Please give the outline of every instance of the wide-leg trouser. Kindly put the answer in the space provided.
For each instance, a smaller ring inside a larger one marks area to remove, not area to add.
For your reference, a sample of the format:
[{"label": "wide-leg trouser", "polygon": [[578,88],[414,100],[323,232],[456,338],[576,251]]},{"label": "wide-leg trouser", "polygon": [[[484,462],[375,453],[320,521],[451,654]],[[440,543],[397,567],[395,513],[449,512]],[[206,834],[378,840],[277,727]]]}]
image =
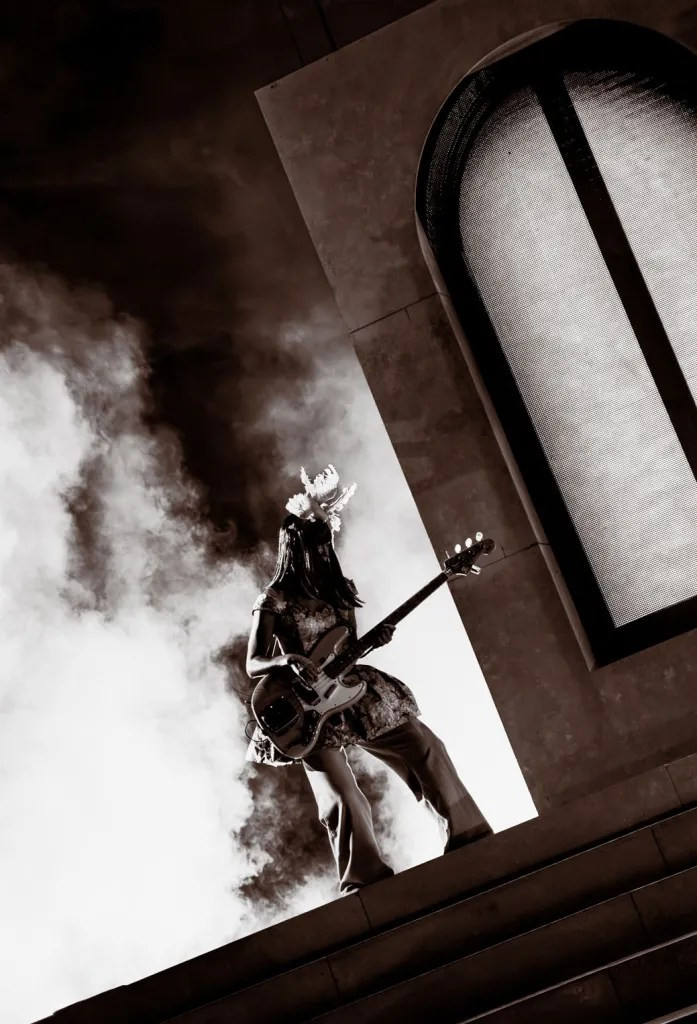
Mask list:
[{"label": "wide-leg trouser", "polygon": [[[363,747],[390,767],[405,781],[418,800],[425,800],[441,819],[446,831],[445,852],[491,833],[489,826],[461,781],[442,741],[420,719],[412,718],[402,725],[372,740],[360,743]],[[358,786],[343,749],[328,748],[311,753],[303,763],[316,801],[320,820],[327,830],[339,877],[340,891],[345,893],[393,874],[393,870],[383,861],[375,838],[370,804]]]}]

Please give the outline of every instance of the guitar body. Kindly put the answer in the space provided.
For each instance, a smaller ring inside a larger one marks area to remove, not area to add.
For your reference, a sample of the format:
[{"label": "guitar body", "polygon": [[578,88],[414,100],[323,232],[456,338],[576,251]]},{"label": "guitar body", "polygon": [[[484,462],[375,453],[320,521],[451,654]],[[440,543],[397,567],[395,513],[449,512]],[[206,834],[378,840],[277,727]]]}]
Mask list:
[{"label": "guitar body", "polygon": [[254,689],[251,700],[252,711],[259,726],[280,753],[296,761],[307,756],[317,743],[322,727],[328,717],[356,703],[365,694],[366,684],[346,685],[342,680],[342,675],[348,674],[348,670],[333,679],[321,671],[321,667],[333,658],[339,645],[348,636],[348,629],[338,625],[320,639],[308,656],[320,670],[318,679],[313,683],[304,683],[290,667],[272,671],[261,679]]}]

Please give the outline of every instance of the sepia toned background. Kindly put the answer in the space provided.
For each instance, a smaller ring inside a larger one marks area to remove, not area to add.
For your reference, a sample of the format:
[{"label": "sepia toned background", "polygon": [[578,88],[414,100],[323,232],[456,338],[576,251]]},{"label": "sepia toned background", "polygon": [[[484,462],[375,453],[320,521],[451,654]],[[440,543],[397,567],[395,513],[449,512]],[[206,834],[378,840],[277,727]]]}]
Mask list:
[{"label": "sepia toned background", "polygon": [[[72,1003],[65,1020],[88,1021],[91,1010],[77,1001],[122,985],[96,1002],[115,1016],[133,999],[148,1021],[233,996],[253,1020],[258,1011],[246,971],[291,1015],[341,1004],[348,1020],[358,988],[329,977],[351,943],[410,919],[394,937],[394,963],[376,982],[387,994],[414,932],[414,972],[426,970],[427,985],[414,987],[428,1015],[429,985],[451,998],[425,960],[430,924],[440,920],[441,961],[453,967],[455,1007],[468,1000],[455,975],[477,916],[449,934],[450,911],[471,893],[585,848],[593,900],[587,933],[570,923],[558,950],[572,972],[597,945],[597,921],[609,921],[613,956],[656,937],[625,889],[691,863],[687,851],[670,859],[650,828],[689,837],[694,785],[694,641],[692,632],[593,670],[568,594],[468,347],[467,324],[458,320],[419,236],[413,195],[422,147],[440,106],[471,68],[571,18],[606,17],[633,20],[696,46],[695,5],[681,1],[541,0],[529,5],[442,0],[427,5],[369,2],[10,4],[0,30],[4,122],[0,150],[0,480],[0,571],[3,633],[0,852],[1,949],[13,967],[0,1015],[19,1024]],[[436,573],[444,550],[480,528],[498,543],[481,577],[442,590],[409,619],[374,660],[412,685],[426,720],[443,736],[468,787],[499,836],[440,859],[438,829],[401,784],[357,754],[353,765],[374,806],[379,841],[398,876],[338,904],[328,847],[300,769],[258,769],[245,762],[248,682],[241,670],[251,605],[273,568],[276,529],[302,464],[315,473],[332,461],[356,490],[336,547],[366,602],[358,623],[367,627]],[[526,898],[531,938],[553,893],[543,872]],[[614,903],[611,839],[634,827],[641,871],[620,851]],[[357,977],[375,967],[372,942],[360,940]],[[303,943],[293,943],[294,915],[313,909]],[[682,914],[690,879],[668,879]],[[558,907],[578,906],[561,881]],[[482,922],[490,923],[489,893],[482,892]],[[537,952],[558,955],[543,933]],[[128,983],[171,967],[141,986]]]}]

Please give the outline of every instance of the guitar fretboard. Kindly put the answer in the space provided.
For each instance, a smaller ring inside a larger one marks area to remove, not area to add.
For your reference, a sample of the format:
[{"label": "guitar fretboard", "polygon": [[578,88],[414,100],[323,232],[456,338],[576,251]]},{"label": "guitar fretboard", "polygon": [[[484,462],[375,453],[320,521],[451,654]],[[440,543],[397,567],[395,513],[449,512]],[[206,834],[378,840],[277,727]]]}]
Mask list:
[{"label": "guitar fretboard", "polygon": [[356,661],[372,649],[375,636],[381,626],[388,623],[396,625],[409,614],[450,578],[449,574],[443,571],[385,617],[361,637],[348,646],[344,651],[323,667],[323,671],[329,678],[334,678],[347,669]]}]

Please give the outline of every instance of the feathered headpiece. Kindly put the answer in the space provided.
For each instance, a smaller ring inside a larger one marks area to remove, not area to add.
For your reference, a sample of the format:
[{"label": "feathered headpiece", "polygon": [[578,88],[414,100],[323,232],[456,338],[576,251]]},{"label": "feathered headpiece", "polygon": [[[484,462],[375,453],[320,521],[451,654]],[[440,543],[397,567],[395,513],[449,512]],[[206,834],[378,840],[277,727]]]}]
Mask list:
[{"label": "feathered headpiece", "polygon": [[330,464],[311,481],[303,466],[299,473],[306,492],[293,495],[286,504],[286,509],[299,518],[311,520],[319,519],[327,522],[333,532],[339,532],[341,525],[339,514],[356,490],[356,483],[339,491],[339,476],[334,466]]}]

